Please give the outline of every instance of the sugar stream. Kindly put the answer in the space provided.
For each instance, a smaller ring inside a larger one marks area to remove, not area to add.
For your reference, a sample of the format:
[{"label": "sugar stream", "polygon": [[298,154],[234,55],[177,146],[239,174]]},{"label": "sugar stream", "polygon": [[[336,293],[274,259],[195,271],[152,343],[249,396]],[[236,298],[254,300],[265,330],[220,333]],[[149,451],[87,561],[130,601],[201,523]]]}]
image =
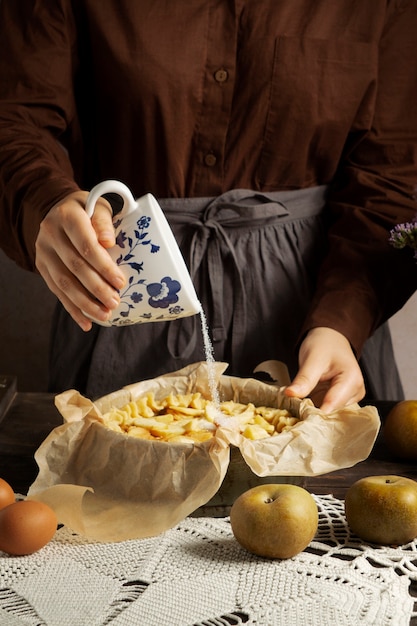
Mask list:
[{"label": "sugar stream", "polygon": [[202,307],[200,311],[201,326],[206,359],[207,367],[209,389],[211,394],[212,400],[219,412],[220,412],[220,397],[217,385],[216,376],[214,352],[213,346],[210,337],[208,325],[206,317]]},{"label": "sugar stream", "polygon": [[213,346],[210,337],[208,323],[203,309],[201,307],[200,312],[201,326],[207,367],[208,383],[211,399],[214,405],[214,423],[218,426],[223,426],[227,425],[230,428],[234,422],[235,429],[237,426],[234,419],[229,416],[225,416],[222,412],[221,408],[220,395],[217,383],[214,353]]}]

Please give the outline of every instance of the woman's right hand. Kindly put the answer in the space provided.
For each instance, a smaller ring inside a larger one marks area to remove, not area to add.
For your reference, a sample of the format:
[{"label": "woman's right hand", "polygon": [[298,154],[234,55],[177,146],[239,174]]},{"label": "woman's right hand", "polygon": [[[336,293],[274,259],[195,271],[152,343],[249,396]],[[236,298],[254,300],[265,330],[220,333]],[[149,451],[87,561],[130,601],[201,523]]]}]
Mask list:
[{"label": "woman's right hand", "polygon": [[77,324],[85,331],[91,330],[92,322],[84,313],[103,322],[109,318],[111,311],[117,307],[120,301],[118,293],[125,283],[123,274],[105,249],[116,245],[110,205],[103,197],[96,204],[94,215],[91,221],[84,209],[89,192],[79,191],[70,194],[52,208],[41,223],[36,243],[36,267],[50,289],[54,293]]}]

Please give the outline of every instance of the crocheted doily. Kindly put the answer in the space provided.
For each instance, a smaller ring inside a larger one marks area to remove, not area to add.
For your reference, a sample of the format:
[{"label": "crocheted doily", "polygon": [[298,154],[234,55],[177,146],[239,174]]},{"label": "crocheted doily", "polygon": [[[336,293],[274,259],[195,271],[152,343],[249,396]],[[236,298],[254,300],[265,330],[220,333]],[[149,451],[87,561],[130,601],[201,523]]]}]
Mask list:
[{"label": "crocheted doily", "polygon": [[17,558],[0,553],[0,622],[1,626],[160,626],[236,626],[241,625],[275,626],[307,625],[328,626],[407,626],[416,614],[409,590],[410,581],[417,581],[417,542],[397,548],[371,546],[350,535],[345,521],[343,503],[330,496],[314,496],[319,508],[320,519],[318,533],[307,550],[289,560],[268,560],[246,553],[234,539],[228,518],[188,518],[172,529],[157,537],[116,543],[90,542],[64,528],[59,529],[51,542],[36,554]]}]

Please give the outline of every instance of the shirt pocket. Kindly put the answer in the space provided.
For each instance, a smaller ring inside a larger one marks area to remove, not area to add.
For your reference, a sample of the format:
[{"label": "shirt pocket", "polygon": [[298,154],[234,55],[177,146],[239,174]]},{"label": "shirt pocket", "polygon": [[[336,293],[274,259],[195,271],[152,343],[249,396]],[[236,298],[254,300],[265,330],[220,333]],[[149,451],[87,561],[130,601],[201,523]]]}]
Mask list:
[{"label": "shirt pocket", "polygon": [[348,40],[335,40],[289,37],[278,37],[275,44],[269,105],[256,180],[262,189],[295,188],[327,183],[334,177],[349,132],[368,130],[372,120],[376,88],[377,64],[377,45],[370,43]]}]

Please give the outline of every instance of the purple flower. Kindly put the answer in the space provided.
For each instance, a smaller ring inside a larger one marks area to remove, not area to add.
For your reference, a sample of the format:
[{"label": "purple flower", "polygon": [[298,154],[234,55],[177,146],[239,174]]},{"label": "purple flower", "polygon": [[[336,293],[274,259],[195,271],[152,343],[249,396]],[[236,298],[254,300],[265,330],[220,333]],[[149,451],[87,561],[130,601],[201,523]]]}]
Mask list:
[{"label": "purple flower", "polygon": [[411,248],[414,252],[414,256],[417,260],[417,218],[415,221],[396,225],[390,232],[389,242],[395,249],[401,249],[407,247]]}]

